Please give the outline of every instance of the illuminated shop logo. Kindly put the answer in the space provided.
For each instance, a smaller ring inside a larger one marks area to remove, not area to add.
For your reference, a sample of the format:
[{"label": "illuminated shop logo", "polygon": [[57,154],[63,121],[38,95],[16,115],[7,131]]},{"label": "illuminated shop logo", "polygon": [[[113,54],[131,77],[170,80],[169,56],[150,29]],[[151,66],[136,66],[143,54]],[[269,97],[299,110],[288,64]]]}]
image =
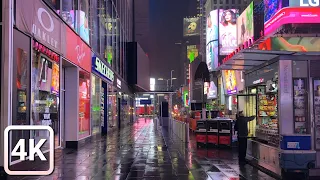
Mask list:
[{"label": "illuminated shop logo", "polygon": [[102,75],[102,76],[106,78],[112,82],[114,81],[114,72],[105,64],[98,58],[97,57],[93,57],[92,63],[92,67],[93,71],[95,71]]}]

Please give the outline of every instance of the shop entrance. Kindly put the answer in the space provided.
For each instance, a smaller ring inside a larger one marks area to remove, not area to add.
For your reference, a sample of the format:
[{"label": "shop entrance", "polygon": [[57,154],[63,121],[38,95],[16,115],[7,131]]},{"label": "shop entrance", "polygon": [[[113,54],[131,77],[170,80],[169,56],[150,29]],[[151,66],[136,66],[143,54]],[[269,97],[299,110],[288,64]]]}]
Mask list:
[{"label": "shop entrance", "polygon": [[[255,95],[238,95],[237,98],[237,107],[238,111],[243,111],[244,116],[248,116],[246,117],[252,116],[256,116],[257,112],[257,96]],[[255,137],[256,119],[248,123],[248,136],[251,137]]]}]

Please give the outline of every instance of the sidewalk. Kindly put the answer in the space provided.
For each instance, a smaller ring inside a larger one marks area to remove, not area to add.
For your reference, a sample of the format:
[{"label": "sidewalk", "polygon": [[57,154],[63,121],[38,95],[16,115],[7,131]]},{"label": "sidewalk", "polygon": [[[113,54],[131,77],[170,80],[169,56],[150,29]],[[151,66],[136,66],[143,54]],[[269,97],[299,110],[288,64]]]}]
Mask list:
[{"label": "sidewalk", "polygon": [[156,180],[160,179],[171,180],[234,180],[238,179],[257,180],[271,180],[274,179],[249,165],[240,168],[238,164],[236,152],[230,150],[202,149],[197,149],[193,136],[190,137],[191,141],[187,147],[182,143],[171,135],[165,130],[155,127],[152,120],[146,120],[143,118],[136,122],[133,126],[126,127],[119,132],[113,134],[109,134],[107,138],[97,140],[76,151],[67,149],[57,150],[55,160],[55,172],[50,176],[16,177],[12,176],[8,179],[38,179],[45,180],[68,179],[87,180],[91,179],[98,180],[140,180],[145,179]]}]

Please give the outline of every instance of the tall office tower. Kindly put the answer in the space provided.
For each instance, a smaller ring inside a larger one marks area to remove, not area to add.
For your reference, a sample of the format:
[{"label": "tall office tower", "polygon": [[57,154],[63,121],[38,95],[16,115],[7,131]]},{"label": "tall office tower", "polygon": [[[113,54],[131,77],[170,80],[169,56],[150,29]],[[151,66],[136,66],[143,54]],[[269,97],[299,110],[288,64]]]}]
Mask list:
[{"label": "tall office tower", "polygon": [[149,53],[150,43],[149,38],[150,40],[150,32],[149,13],[149,0],[134,0],[134,31],[135,41],[139,43],[143,50],[147,53]]}]

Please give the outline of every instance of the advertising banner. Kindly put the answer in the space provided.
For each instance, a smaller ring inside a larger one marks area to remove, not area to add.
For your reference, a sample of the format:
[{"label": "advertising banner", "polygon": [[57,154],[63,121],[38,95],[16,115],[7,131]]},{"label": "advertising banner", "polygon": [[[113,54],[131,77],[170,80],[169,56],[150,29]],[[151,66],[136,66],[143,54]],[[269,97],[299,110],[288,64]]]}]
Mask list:
[{"label": "advertising banner", "polygon": [[187,46],[187,58],[188,58],[190,63],[192,63],[195,59],[196,58],[198,57],[199,53],[199,46],[197,45],[191,45]]},{"label": "advertising banner", "polygon": [[88,72],[91,72],[91,50],[89,46],[82,41],[80,37],[73,32],[70,28],[67,28],[66,33],[67,31],[66,36],[68,40],[66,42],[66,50],[67,48],[66,56],[69,60],[78,66],[82,68]]},{"label": "advertising banner", "polygon": [[283,51],[304,52],[320,52],[320,38],[318,37],[274,37],[268,39],[263,43],[260,44],[259,47],[260,50],[264,50]]},{"label": "advertising banner", "polygon": [[[264,0],[264,22],[266,22],[274,16],[276,12],[277,12],[281,9],[282,9],[283,5],[282,7],[282,0]],[[296,1],[298,0],[293,0]]]},{"label": "advertising banner", "polygon": [[223,75],[225,86],[225,88],[227,92],[227,94],[233,94],[237,93],[237,86],[236,75],[235,70],[225,70],[223,71]]},{"label": "advertising banner", "polygon": [[198,17],[194,17],[192,18],[184,18],[183,23],[183,35],[186,36],[199,36],[200,34],[200,19]]},{"label": "advertising banner", "polygon": [[253,15],[253,2],[250,3],[250,4],[239,17],[237,20],[238,28],[237,33],[238,45],[242,45],[247,41],[250,39],[253,39],[254,35]]},{"label": "advertising banner", "polygon": [[65,32],[66,26],[58,16],[53,12],[52,12],[50,8],[46,6],[42,0],[16,0],[16,27],[20,30],[26,33],[31,35],[41,43],[58,53],[65,54]]},{"label": "advertising banner", "polygon": [[316,7],[312,8],[308,7],[288,7],[282,9],[275,14],[271,19],[264,24],[264,35],[266,36],[270,34],[275,32],[277,29],[286,24],[311,24],[320,23],[320,7]]},{"label": "advertising banner", "polygon": [[214,71],[218,66],[218,52],[219,45],[218,41],[219,37],[218,25],[219,27],[218,18],[219,12],[218,10],[214,10],[210,12],[207,18],[206,33],[206,63],[209,71]]},{"label": "advertising banner", "polygon": [[219,12],[219,41],[220,51],[220,55],[227,55],[234,51],[237,47],[237,19],[239,12],[238,10],[234,9],[230,9],[226,10],[220,9]]}]

